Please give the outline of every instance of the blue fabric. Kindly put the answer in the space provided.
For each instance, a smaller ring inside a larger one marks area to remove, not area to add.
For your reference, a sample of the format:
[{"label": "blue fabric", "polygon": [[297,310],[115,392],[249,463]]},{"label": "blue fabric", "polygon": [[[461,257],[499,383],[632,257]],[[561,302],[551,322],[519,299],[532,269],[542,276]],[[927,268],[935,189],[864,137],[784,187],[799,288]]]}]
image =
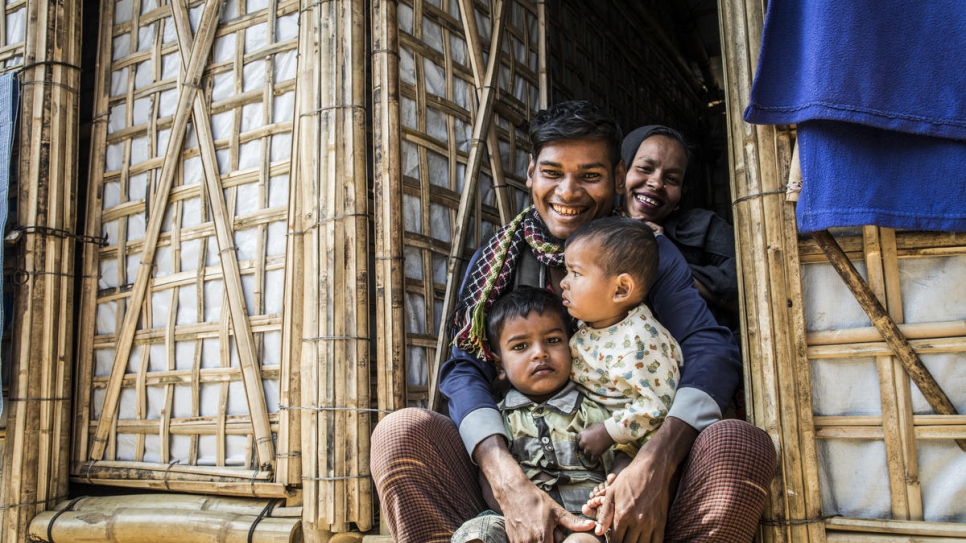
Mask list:
[{"label": "blue fabric", "polygon": [[[5,237],[6,226],[8,215],[8,195],[10,178],[11,152],[18,104],[19,86],[16,73],[11,72],[0,76],[0,233]],[[0,335],[6,325],[3,310],[5,303],[0,303]],[[2,269],[3,259],[3,252],[0,250],[0,269]],[[2,395],[0,395],[0,412],[3,412]]]},{"label": "blue fabric", "polygon": [[[689,266],[673,243],[664,236],[657,236],[660,259],[658,277],[646,301],[657,318],[679,342],[684,360],[679,388],[696,388],[711,396],[723,413],[740,385],[742,374],[739,351],[730,331],[717,323],[693,284],[693,278]],[[490,386],[497,375],[492,365],[454,347],[450,358],[442,364],[440,378],[440,391],[448,400],[449,415],[464,432],[461,424],[464,418],[475,410],[498,408]],[[472,269],[480,254],[478,249],[466,269]],[[501,427],[489,434],[504,433]]]},{"label": "blue fabric", "polygon": [[959,0],[927,0],[913,4],[897,0],[804,0],[769,2],[758,68],[744,120],[758,124],[797,124],[803,183],[797,212],[800,231],[809,232],[836,226],[872,225],[918,230],[965,231],[966,227],[966,72],[961,54],[966,47],[966,3]]},{"label": "blue fabric", "polygon": [[966,141],[927,137],[883,130],[855,124],[826,121],[810,121],[798,124],[799,147],[803,184],[797,209],[797,216],[800,232],[810,232],[836,226],[852,226],[873,225],[914,230],[966,231]]},{"label": "blue fabric", "polygon": [[961,0],[927,0],[911,3],[905,0],[785,0],[768,3],[758,67],[745,117],[748,122],[759,124],[787,124],[819,119],[852,122],[889,130],[966,140],[966,71],[962,54],[966,47],[966,3]]}]

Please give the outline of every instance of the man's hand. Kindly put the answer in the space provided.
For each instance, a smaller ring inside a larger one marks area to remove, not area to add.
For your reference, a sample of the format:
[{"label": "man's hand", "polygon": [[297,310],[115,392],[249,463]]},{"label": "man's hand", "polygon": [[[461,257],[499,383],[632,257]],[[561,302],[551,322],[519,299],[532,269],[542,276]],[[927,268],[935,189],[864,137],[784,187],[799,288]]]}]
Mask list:
[{"label": "man's hand", "polygon": [[605,451],[616,442],[606,429],[604,423],[596,423],[579,432],[578,437],[578,444],[581,451],[584,455],[594,460],[598,459]]},{"label": "man's hand", "polygon": [[630,465],[626,467],[606,489],[607,498],[602,500],[598,518],[599,526],[604,527],[610,526],[612,530],[610,540],[625,543],[659,543],[663,541],[669,507],[676,491],[680,468],[689,453],[698,432],[692,427],[679,419],[668,417],[656,433],[641,449]]},{"label": "man's hand", "polygon": [[546,493],[535,486],[525,475],[519,465],[509,452],[502,436],[493,435],[480,442],[474,452],[474,458],[492,488],[493,496],[504,513],[506,532],[510,543],[551,543],[562,541],[564,532],[558,528],[582,532],[593,530],[595,523],[588,519],[581,519],[568,512]]}]

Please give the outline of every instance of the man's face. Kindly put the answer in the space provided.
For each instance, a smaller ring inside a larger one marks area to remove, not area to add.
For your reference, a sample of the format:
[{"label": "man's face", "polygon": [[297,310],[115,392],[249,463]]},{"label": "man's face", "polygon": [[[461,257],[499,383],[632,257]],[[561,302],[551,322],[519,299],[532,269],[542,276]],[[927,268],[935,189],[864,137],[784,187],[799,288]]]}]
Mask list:
[{"label": "man's face", "polygon": [[531,189],[532,199],[537,211],[548,227],[551,234],[558,239],[565,240],[579,227],[593,219],[610,214],[614,206],[615,195],[624,188],[624,171],[623,162],[615,166],[609,159],[606,142],[594,139],[590,140],[561,140],[544,145],[537,157],[531,157],[527,177],[527,187]]}]

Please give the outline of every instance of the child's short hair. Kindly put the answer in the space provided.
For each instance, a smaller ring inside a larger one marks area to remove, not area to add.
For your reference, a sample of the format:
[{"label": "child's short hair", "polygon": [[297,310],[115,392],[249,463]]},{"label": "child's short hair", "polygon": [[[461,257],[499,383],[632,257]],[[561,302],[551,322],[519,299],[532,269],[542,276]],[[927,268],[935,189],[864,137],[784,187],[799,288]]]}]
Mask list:
[{"label": "child's short hair", "polygon": [[611,216],[590,221],[579,228],[566,240],[565,248],[582,239],[591,239],[599,254],[595,264],[611,277],[626,272],[634,277],[648,293],[658,275],[659,253],[654,231],[644,221],[618,216]]},{"label": "child's short hair", "polygon": [[526,317],[533,312],[544,314],[549,312],[558,314],[569,336],[569,328],[570,318],[559,296],[550,290],[526,286],[519,286],[503,295],[488,309],[486,318],[487,336],[493,350],[498,351],[500,338],[506,322],[510,319],[516,317]]}]

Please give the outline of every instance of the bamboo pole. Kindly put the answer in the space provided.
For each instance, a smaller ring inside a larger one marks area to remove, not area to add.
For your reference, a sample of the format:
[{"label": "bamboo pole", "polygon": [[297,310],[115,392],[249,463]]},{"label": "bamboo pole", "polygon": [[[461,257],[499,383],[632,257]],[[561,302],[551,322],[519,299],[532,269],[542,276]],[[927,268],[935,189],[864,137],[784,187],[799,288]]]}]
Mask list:
[{"label": "bamboo pole", "polygon": [[50,511],[38,515],[30,525],[30,540],[63,543],[101,541],[107,542],[176,543],[187,541],[202,543],[293,543],[301,541],[301,524],[298,518],[277,518],[270,516],[251,515],[214,511],[203,511],[165,508],[163,502],[153,509],[119,507],[112,510],[95,513],[69,510],[56,512]]},{"label": "bamboo pole", "polygon": [[[476,12],[472,0],[460,0],[459,4],[464,33],[467,44],[468,54],[476,88],[476,96],[479,104],[483,103],[484,84],[488,67],[484,65],[483,56],[483,49],[477,29],[476,18]],[[506,184],[505,175],[502,164],[500,147],[495,123],[490,123],[486,130],[486,142],[490,167],[496,195],[501,224],[508,222],[512,217],[508,193],[509,188]],[[469,175],[469,167],[466,174]]]},{"label": "bamboo pole", "polygon": [[[836,345],[845,345],[855,343],[864,343],[875,342],[883,338],[875,327],[864,327],[823,331],[810,332],[806,335],[809,346]],[[966,321],[945,321],[947,322],[905,324],[897,323],[900,332],[909,340],[966,336]]]},{"label": "bamboo pole", "polygon": [[405,293],[401,155],[399,99],[399,45],[396,1],[372,0],[372,70],[374,203],[376,256],[376,285],[377,371],[378,408],[382,411],[398,410],[406,406],[405,351]]},{"label": "bamboo pole", "polygon": [[[908,384],[900,365],[895,362],[891,355],[876,357],[883,417],[883,430],[893,517],[897,519],[912,519],[921,520],[922,508],[919,486],[919,471],[915,451],[915,434],[912,422],[912,407]],[[892,319],[897,323],[903,320],[901,292],[896,254],[894,230],[867,225],[863,230],[865,245],[865,260],[870,290],[884,305]]]},{"label": "bamboo pole", "polygon": [[[957,414],[957,410],[919,358],[892,318],[888,315],[875,295],[827,230],[812,233],[813,238],[819,243],[831,263],[847,285],[876,328],[896,355],[897,359],[936,413],[948,415]],[[956,444],[966,452],[966,439],[957,439]]]},{"label": "bamboo pole", "polygon": [[59,503],[53,510],[59,511],[69,506],[72,512],[110,511],[122,508],[127,509],[175,509],[201,511],[257,516],[270,505],[274,506],[271,510],[271,517],[287,517],[298,518],[301,514],[301,507],[284,507],[279,503],[271,499],[262,499],[207,495],[146,493],[120,496],[86,496]]},{"label": "bamboo pole", "polygon": [[25,3],[26,19],[19,128],[18,226],[25,229],[20,248],[24,282],[15,291],[14,334],[7,409],[0,502],[2,509],[0,541],[24,541],[31,519],[67,494],[73,338],[73,300],[76,214],[78,118],[80,84],[81,2],[52,3],[33,1]]},{"label": "bamboo pole", "polygon": [[834,530],[871,533],[883,535],[887,534],[894,535],[909,535],[921,537],[944,537],[962,539],[966,538],[966,524],[950,522],[923,522],[881,519],[881,520],[851,518],[843,517],[833,517],[826,521],[829,529]]},{"label": "bamboo pole", "polygon": [[[100,417],[94,434],[89,458],[99,460],[104,458],[110,430],[116,416],[120,395],[120,382],[124,374],[151,274],[160,232],[178,161],[167,160],[163,163],[147,226],[145,230],[145,241],[134,283],[127,305],[120,333],[117,339],[114,359]],[[223,0],[207,0],[198,25],[198,31],[184,77],[185,84],[181,86],[165,156],[177,156],[185,137],[190,108],[199,89],[203,70],[213,43],[218,18]]]},{"label": "bamboo pole", "polygon": [[804,323],[794,206],[785,202],[782,184],[787,177],[792,147],[788,133],[769,126],[751,126],[741,120],[747,102],[758,56],[764,17],[764,4],[753,0],[736,2],[719,2],[722,37],[728,122],[730,129],[729,161],[732,169],[732,192],[735,199],[734,209],[740,298],[742,302],[742,337],[746,392],[752,396],[750,415],[754,423],[767,431],[779,448],[779,473],[771,486],[764,516],[767,522],[760,530],[760,536],[765,542],[792,541],[823,543],[822,507],[811,415],[810,384],[804,332]]},{"label": "bamboo pole", "polygon": [[[499,61],[506,15],[508,11],[503,0],[497,0],[493,10],[491,40],[486,75],[484,79],[484,88],[474,121],[472,141],[461,198],[457,214],[455,231],[452,236],[450,254],[447,264],[446,289],[440,314],[444,318],[451,313],[455,305],[460,282],[456,276],[464,251],[466,234],[470,217],[470,208],[477,193],[478,177],[483,151],[482,134],[488,129],[496,93],[494,85]],[[440,400],[438,390],[438,374],[443,362],[448,356],[449,335],[445,331],[445,326],[441,326],[434,363],[427,371],[429,378],[429,404],[431,408],[437,408]]]}]

